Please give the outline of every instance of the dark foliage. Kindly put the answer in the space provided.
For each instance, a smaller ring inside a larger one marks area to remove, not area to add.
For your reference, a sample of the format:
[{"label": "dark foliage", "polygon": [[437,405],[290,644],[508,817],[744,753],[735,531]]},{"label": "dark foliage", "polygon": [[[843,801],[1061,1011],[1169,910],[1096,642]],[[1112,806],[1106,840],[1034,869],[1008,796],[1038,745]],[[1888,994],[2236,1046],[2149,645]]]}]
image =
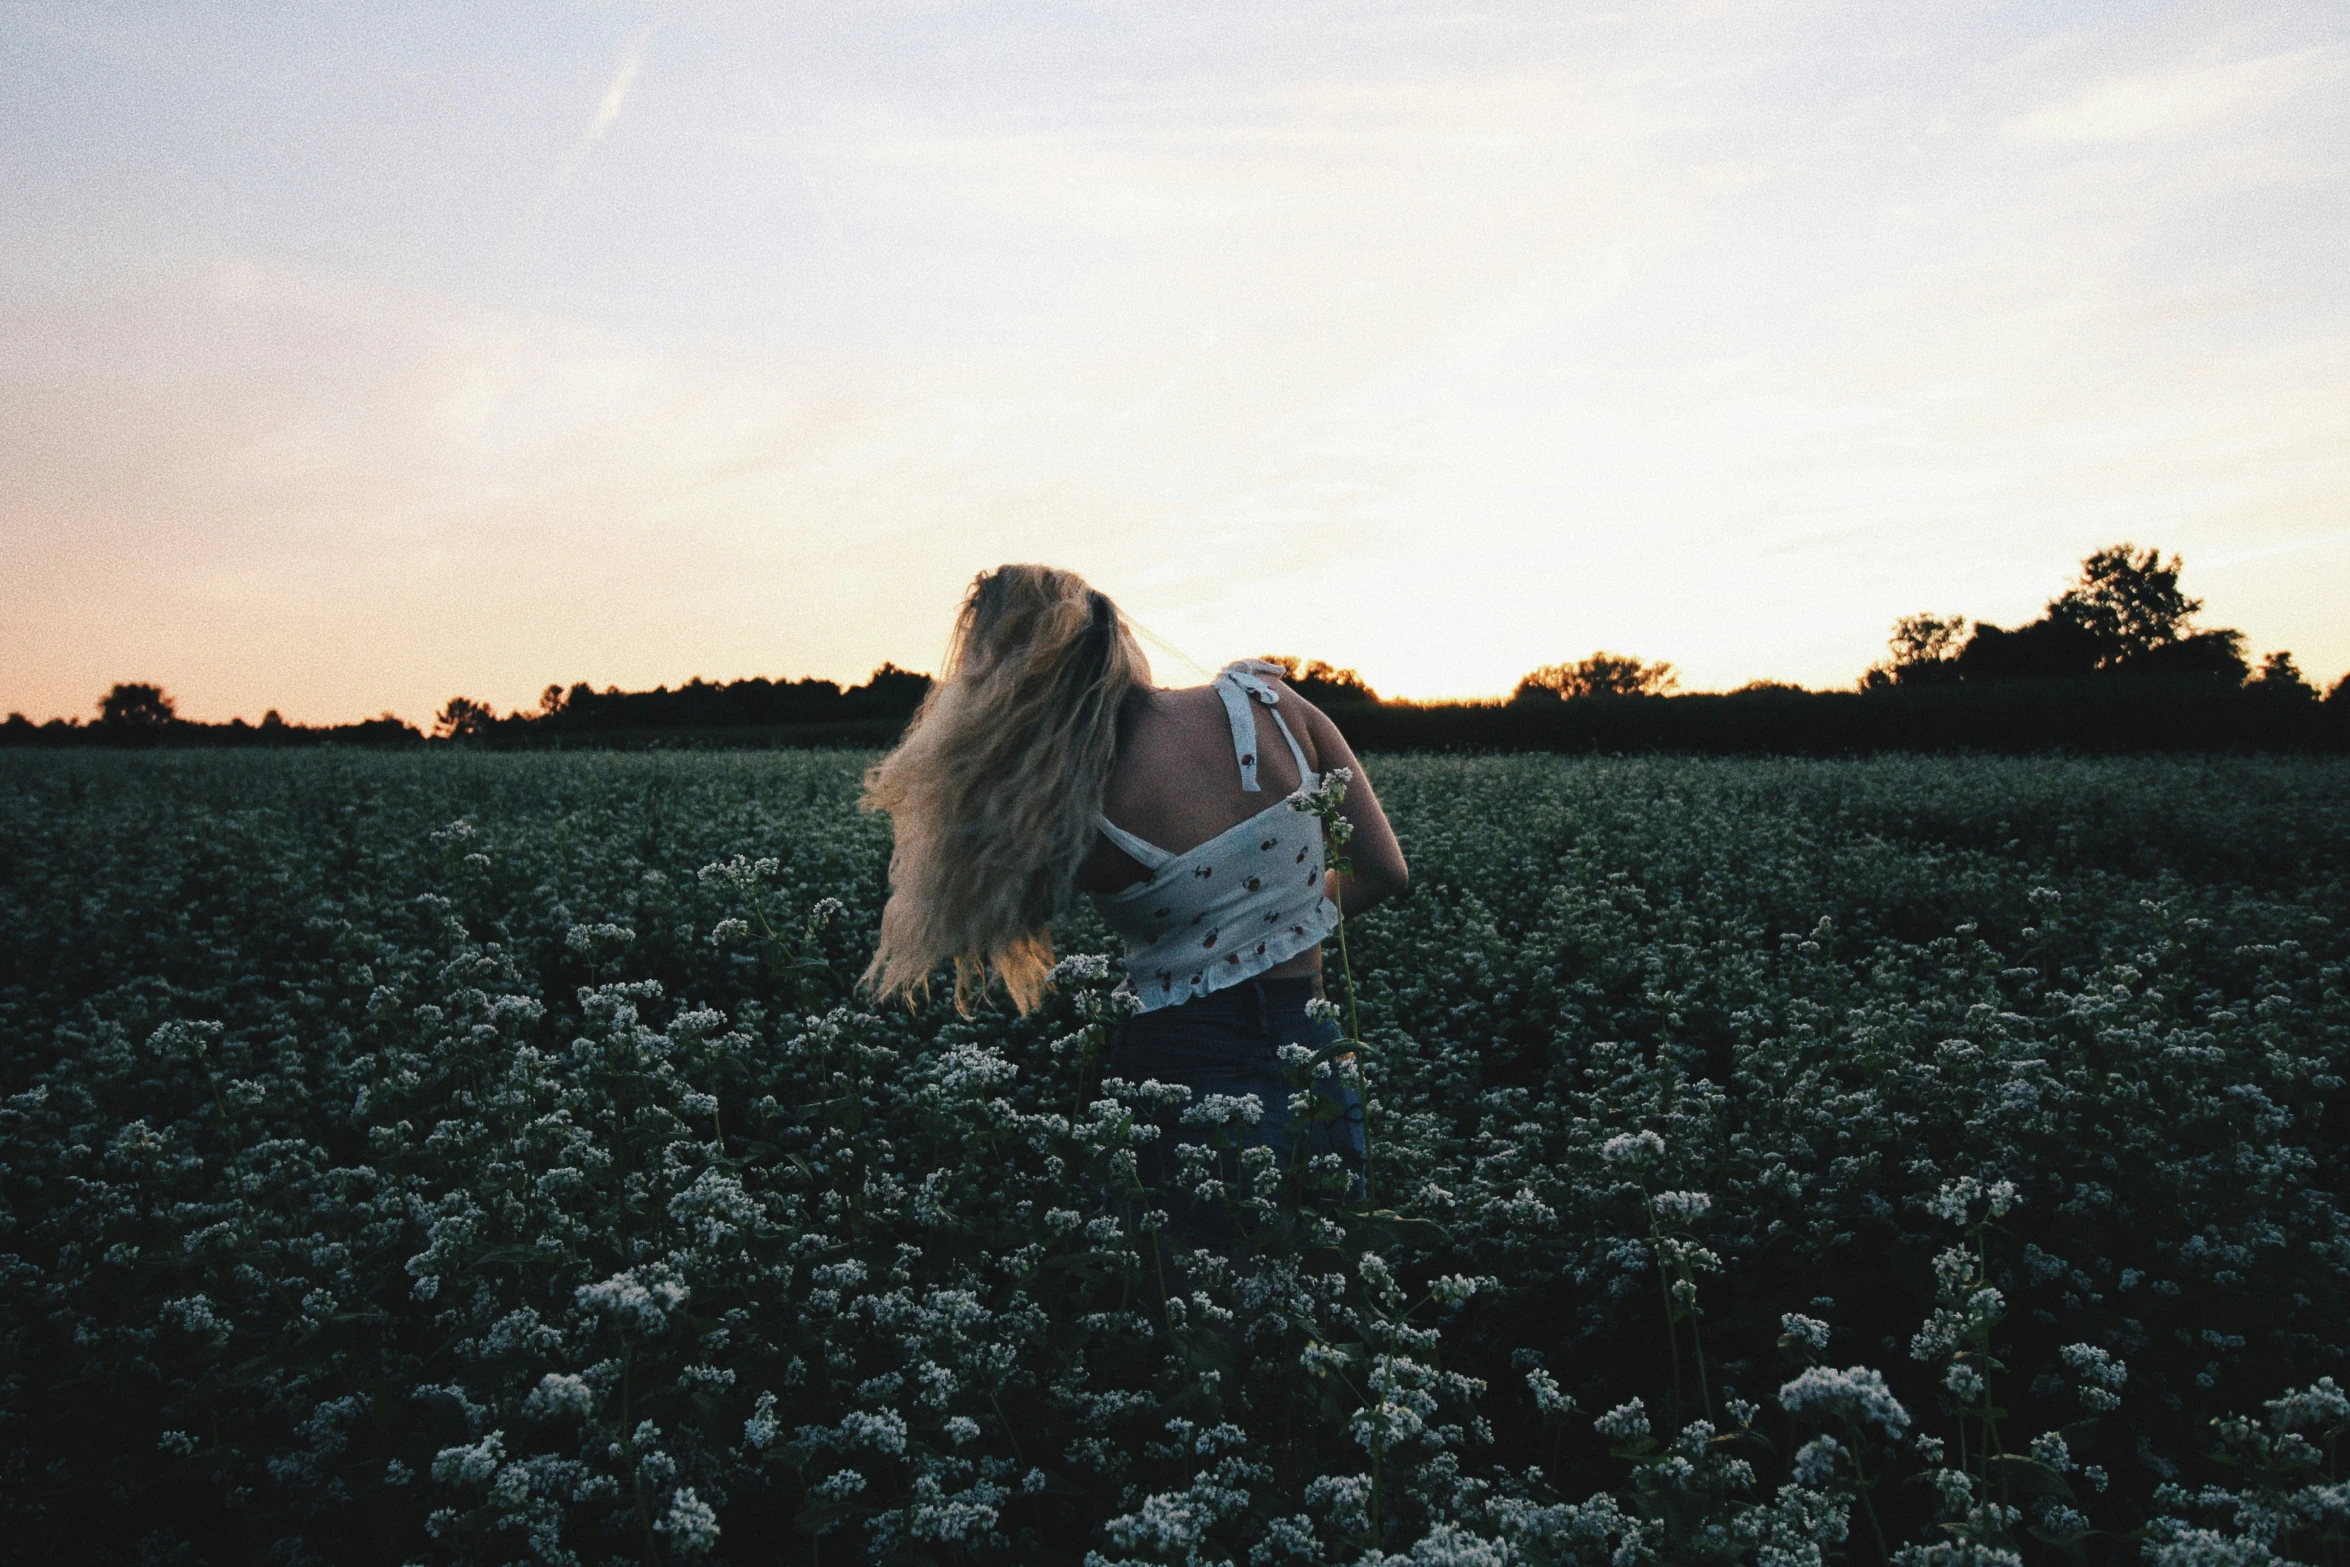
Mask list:
[{"label": "dark foliage", "polygon": [[1442,751],[1532,751],[1833,756],[1888,752],[1942,752],[2116,754],[2152,752],[2339,752],[2350,748],[2350,699],[2299,700],[2255,683],[2241,688],[2206,679],[2081,677],[2002,683],[1899,684],[1863,692],[1822,692],[1767,686],[1735,692],[1497,704],[1385,705],[1334,712],[1338,725],[1358,749]]},{"label": "dark foliage", "polygon": [[[1098,994],[1076,975],[1037,1017],[854,1007],[845,994],[878,917],[888,827],[852,809],[860,757],[512,757],[447,748],[403,757],[114,755],[6,759],[0,778],[0,1195],[0,1514],[27,1562],[1236,1562],[1284,1528],[1299,1560],[1547,1564],[1793,1561],[1776,1500],[1808,1471],[1833,1561],[1984,1530],[1949,1499],[2017,1505],[2026,1567],[2329,1560],[2323,1477],[2237,1414],[2343,1367],[2346,854],[2341,763],[2300,761],[1378,762],[1382,792],[1412,845],[1419,891],[1353,925],[1378,1105],[1380,1209],[1314,1241],[1289,1198],[1250,1219],[1252,1253],[1197,1272],[1183,1312],[1143,1285],[1139,1243],[1099,1222],[1126,1114],[1098,1073]],[[2001,1420],[2000,1457],[1929,1456],[1790,1395],[1807,1373],[1874,1376],[1937,1441]],[[1429,1418],[1384,1450],[1385,1521],[1351,1521],[1315,1487],[1372,1465],[1355,1433],[1373,1347]],[[1420,1313],[1411,1346],[1354,1332],[1375,1278],[1481,1284],[1456,1310]],[[1997,1286],[1969,1355],[1992,1379],[1974,1414],[1951,1395],[1953,1279]],[[2007,1182],[2019,1201],[1993,1225],[1953,1193]],[[721,1531],[698,1559],[674,1524],[696,1497]],[[1689,1312],[1659,1309],[1665,1255],[1688,1259]],[[1081,908],[1063,931],[1074,951],[1107,939]],[[2166,1555],[2187,1514],[2225,1531]],[[1976,1270],[1938,1271],[1963,1238]]]},{"label": "dark foliage", "polygon": [[[1968,636],[1964,618],[1917,614],[1897,621],[1889,641],[1890,659],[1862,677],[1864,691],[1895,685],[2060,680],[2119,674],[2242,685],[2250,672],[2241,633],[2231,629],[2195,629],[2191,623],[2203,603],[2180,590],[2181,558],[2126,543],[2095,551],[2083,561],[2077,581],[2050,601],[2042,617],[2016,629],[1980,622]],[[2291,671],[2290,654],[2280,656]]]},{"label": "dark foliage", "polygon": [[1318,706],[1377,704],[1380,699],[1353,668],[1338,668],[1319,660],[1302,659],[1287,655],[1262,655],[1264,661],[1280,665],[1285,672],[1285,681],[1303,697]]},{"label": "dark foliage", "polygon": [[2012,630],[1988,623],[1980,624],[1952,660],[1955,678],[1975,682],[2027,679],[2068,679],[2089,676],[2099,670],[2100,648],[2094,636],[2073,622],[2050,616]]},{"label": "dark foliage", "polygon": [[379,748],[422,744],[425,736],[392,713],[348,724],[311,726],[287,724],[273,708],[257,726],[239,718],[211,725],[177,718],[110,723],[103,718],[90,724],[59,718],[35,725],[21,713],[11,713],[0,727],[0,747],[49,748],[110,747],[219,748],[327,746]]},{"label": "dark foliage", "polygon": [[161,687],[149,684],[120,683],[114,686],[99,703],[99,725],[117,733],[157,731],[175,721],[175,705]]},{"label": "dark foliage", "polygon": [[1646,662],[1636,657],[1601,650],[1575,663],[1543,666],[1524,677],[1514,691],[1512,700],[1541,702],[1591,697],[1664,695],[1678,685],[1678,676],[1670,662]]}]

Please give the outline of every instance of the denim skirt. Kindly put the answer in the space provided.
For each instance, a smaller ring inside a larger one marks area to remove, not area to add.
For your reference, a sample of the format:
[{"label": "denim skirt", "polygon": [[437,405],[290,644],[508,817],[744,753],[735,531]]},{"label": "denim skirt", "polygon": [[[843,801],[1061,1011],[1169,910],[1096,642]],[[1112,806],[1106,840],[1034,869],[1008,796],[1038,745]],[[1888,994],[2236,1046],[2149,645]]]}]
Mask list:
[{"label": "denim skirt", "polygon": [[[1316,1079],[1314,1087],[1336,1117],[1293,1117],[1290,1107],[1295,1069],[1284,1065],[1277,1052],[1289,1044],[1320,1052],[1344,1036],[1335,1023],[1309,1018],[1306,1007],[1319,988],[1313,976],[1274,979],[1256,978],[1176,1005],[1139,1014],[1126,1020],[1106,1062],[1110,1073],[1133,1082],[1152,1080],[1189,1087],[1193,1107],[1212,1096],[1254,1096],[1262,1110],[1254,1125],[1227,1123],[1227,1165],[1241,1147],[1268,1146],[1282,1165],[1333,1153],[1348,1176],[1353,1194],[1360,1195],[1366,1152],[1364,1113],[1360,1091],[1335,1070]],[[1160,1118],[1162,1136],[1143,1150],[1143,1179],[1159,1185],[1174,1168],[1173,1144],[1208,1142],[1211,1128],[1185,1120],[1179,1107]]]}]

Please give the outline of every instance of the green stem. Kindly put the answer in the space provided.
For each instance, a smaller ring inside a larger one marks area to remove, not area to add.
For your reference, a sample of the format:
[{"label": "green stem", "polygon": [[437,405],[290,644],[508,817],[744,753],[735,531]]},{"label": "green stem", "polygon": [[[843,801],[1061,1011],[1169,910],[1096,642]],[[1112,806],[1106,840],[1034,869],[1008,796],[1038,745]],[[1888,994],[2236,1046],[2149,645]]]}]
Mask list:
[{"label": "green stem", "polygon": [[[1358,1002],[1346,938],[1346,921],[1343,909],[1343,884],[1338,898],[1332,900],[1336,914],[1335,932],[1348,1011],[1349,1038],[1359,1048],[1362,1044]],[[1362,1076],[1359,1060],[1356,1073],[1360,1082],[1364,1124],[1364,1202],[1375,1207],[1374,1158],[1374,1141],[1371,1135],[1368,1083]]]},{"label": "green stem", "polygon": [[1349,1021],[1349,1037],[1360,1045],[1362,1038],[1355,982],[1352,974],[1346,938],[1346,920],[1343,910],[1342,901],[1334,900],[1334,907],[1338,909],[1335,929],[1347,1002]]},{"label": "green stem", "polygon": [[1388,1359],[1381,1367],[1375,1436],[1372,1451],[1373,1468],[1372,1515],[1372,1544],[1375,1550],[1383,1547],[1383,1455],[1385,1442],[1387,1393],[1390,1386],[1392,1355],[1392,1335],[1390,1335]]},{"label": "green stem", "polygon": [[644,1493],[641,1465],[634,1438],[632,1385],[633,1345],[624,1345],[622,1400],[622,1423],[628,1434],[626,1450],[631,1466],[632,1497],[644,1540],[648,1560],[656,1564],[663,1563],[664,1557],[652,1527],[651,1512]]},{"label": "green stem", "polygon": [[1695,1369],[1700,1386],[1701,1402],[1705,1417],[1710,1422],[1716,1422],[1717,1418],[1711,1397],[1697,1309],[1692,1301],[1689,1313]]},{"label": "green stem", "polygon": [[1869,1524],[1880,1562],[1890,1565],[1889,1548],[1870,1496],[1873,1484],[1862,1469],[1859,1456],[1862,1449],[1862,1437],[1857,1425],[1847,1420],[1847,1439],[1851,1446],[1857,1491],[1864,1515]]},{"label": "green stem", "polygon": [[1651,1221],[1651,1242],[1656,1261],[1673,1382],[1673,1403],[1669,1424],[1673,1430],[1678,1430],[1684,1392],[1674,1307],[1662,1233],[1651,1198],[1643,1191],[1643,1199]]}]

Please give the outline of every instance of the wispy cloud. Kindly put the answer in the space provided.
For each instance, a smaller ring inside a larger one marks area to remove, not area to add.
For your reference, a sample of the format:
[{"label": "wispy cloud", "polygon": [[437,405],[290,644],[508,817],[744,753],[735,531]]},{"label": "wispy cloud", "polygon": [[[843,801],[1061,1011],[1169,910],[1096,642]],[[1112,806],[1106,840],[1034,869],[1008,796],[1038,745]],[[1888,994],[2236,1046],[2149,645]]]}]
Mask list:
[{"label": "wispy cloud", "polygon": [[2337,46],[2316,46],[2239,60],[2102,80],[2064,98],[2008,120],[2001,129],[2008,140],[2024,144],[2101,143],[2174,139],[2213,130],[2274,108],[2350,73],[2350,51]]},{"label": "wispy cloud", "polygon": [[624,43],[610,81],[585,129],[560,159],[530,207],[509,246],[509,256],[537,232],[553,202],[573,183],[590,155],[617,122],[641,70],[645,54],[654,36],[667,24],[667,18],[657,18],[637,28]]},{"label": "wispy cloud", "polygon": [[[1713,10],[1702,23],[1529,1],[1514,33],[1503,0],[1475,0],[1473,28],[1345,28],[1237,0],[1109,15],[1093,7],[694,7],[669,27],[485,7],[506,47],[453,27],[400,155],[382,156],[365,93],[412,70],[328,31],[300,168],[280,164],[287,105],[232,85],[197,121],[103,95],[0,97],[0,141],[59,192],[36,299],[0,209],[0,519],[0,632],[0,710],[79,711],[112,679],[165,678],[193,713],[427,711],[453,692],[524,705],[549,678],[639,683],[765,671],[842,677],[932,658],[970,572],[1012,558],[1081,569],[1162,638],[1166,672],[1276,646],[1357,666],[1381,689],[1422,696],[1504,690],[1525,669],[1607,645],[1677,662],[1692,685],[1849,680],[1905,610],[2029,617],[2087,549],[2125,536],[2183,551],[2212,618],[2326,676],[2348,665],[2350,291],[2335,260],[2350,241],[2350,40],[2335,0],[2277,0],[2281,20],[2149,23],[2161,0],[2083,27],[2011,12]],[[156,145],[183,133],[210,159],[170,203],[108,161],[128,126]],[[70,82],[82,55],[59,47],[42,67]],[[255,210],[214,221],[226,189]]]}]

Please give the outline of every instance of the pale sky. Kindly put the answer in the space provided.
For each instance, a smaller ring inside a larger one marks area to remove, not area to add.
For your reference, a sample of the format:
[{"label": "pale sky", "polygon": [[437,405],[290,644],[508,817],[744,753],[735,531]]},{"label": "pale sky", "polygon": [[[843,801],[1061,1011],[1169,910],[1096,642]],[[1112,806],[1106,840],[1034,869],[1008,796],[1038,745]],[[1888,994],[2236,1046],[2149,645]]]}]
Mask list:
[{"label": "pale sky", "polygon": [[[1201,665],[1277,650],[1353,665],[1388,695],[1501,694],[1530,668],[1606,648],[1677,663],[1690,687],[1851,683],[1904,612],[2029,620],[2091,548],[2125,539],[2181,552],[2206,616],[2328,681],[2350,666],[2350,7],[2315,4],[1314,4],[788,4],[133,5],[0,0],[0,711],[85,715],[115,680],[161,682],[188,716],[346,720],[388,709],[421,723],[451,694],[526,707],[548,681],[618,685],[935,667],[962,586],[994,563],[1038,559],[1082,570],[1157,638]],[[1167,683],[1198,672],[1153,648]]]}]

